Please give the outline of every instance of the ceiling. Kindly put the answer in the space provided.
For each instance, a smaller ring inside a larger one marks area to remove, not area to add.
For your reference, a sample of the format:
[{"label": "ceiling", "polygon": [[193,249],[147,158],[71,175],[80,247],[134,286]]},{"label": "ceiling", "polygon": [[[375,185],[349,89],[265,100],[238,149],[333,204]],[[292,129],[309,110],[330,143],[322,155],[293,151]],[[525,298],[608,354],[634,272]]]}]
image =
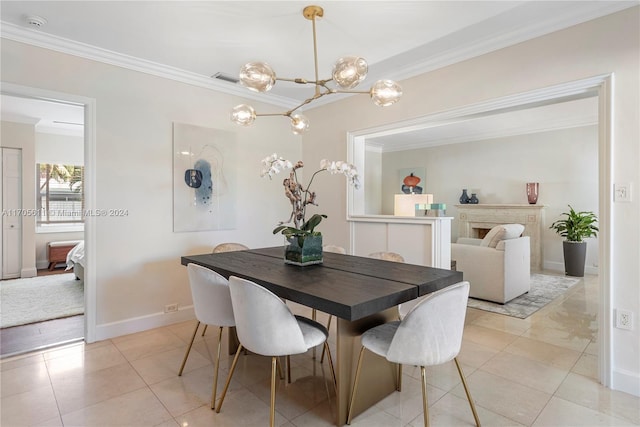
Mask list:
[{"label": "ceiling", "polygon": [[[300,12],[310,2],[288,1],[1,1],[0,5],[1,37],[64,52],[267,102],[288,109],[314,94],[312,87],[279,81],[269,94],[255,94],[238,85],[212,78],[217,72],[236,77],[241,65],[249,61],[267,61],[280,77],[314,79],[312,25]],[[319,79],[330,78],[332,63],[340,56],[356,54],[368,59],[369,75],[362,85],[365,91],[378,78],[390,78],[399,81],[435,69],[640,4],[636,1],[451,1],[320,1],[325,16],[317,21]],[[311,108],[347,95],[335,95],[322,98],[306,108]],[[3,99],[3,115],[10,114],[5,103]]]}]

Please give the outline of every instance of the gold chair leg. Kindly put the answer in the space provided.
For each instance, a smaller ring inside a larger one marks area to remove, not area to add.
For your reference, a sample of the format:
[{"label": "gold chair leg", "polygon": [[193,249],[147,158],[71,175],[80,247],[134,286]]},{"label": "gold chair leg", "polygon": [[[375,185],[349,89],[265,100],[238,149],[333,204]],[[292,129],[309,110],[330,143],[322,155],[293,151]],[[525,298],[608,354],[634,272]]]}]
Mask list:
[{"label": "gold chair leg", "polygon": [[337,379],[336,377],[332,359],[329,346],[327,341],[326,340],[323,347],[323,351],[326,350],[327,358],[331,372],[334,385],[334,388],[337,396]]},{"label": "gold chair leg", "polygon": [[[331,324],[332,318],[334,316],[330,315],[329,314],[329,318],[326,327],[326,328],[328,332]],[[321,356],[320,363],[323,363],[324,358],[325,354],[325,349],[323,346],[323,350]]]},{"label": "gold chair leg", "polygon": [[464,374],[456,356],[454,359],[457,368],[464,388],[475,420],[477,427],[481,426],[479,418],[476,410],[475,405],[470,393]]},{"label": "gold chair leg", "polygon": [[215,408],[215,404],[217,391],[218,376],[219,370],[219,366],[221,350],[221,343],[222,337],[223,327],[219,327],[218,340],[217,353],[216,357],[214,375],[214,379],[212,389],[212,395],[211,402],[210,406],[212,410]]},{"label": "gold chair leg", "polygon": [[275,405],[276,383],[276,371],[277,357],[273,355],[272,359],[271,386],[270,409],[270,427],[275,427]]},{"label": "gold chair leg", "polygon": [[396,391],[400,392],[402,388],[402,371],[403,373],[402,365],[400,362],[398,365],[398,375]]},{"label": "gold chair leg", "polygon": [[[191,349],[198,329],[200,325],[200,321],[197,322],[197,323],[190,342],[183,359],[182,364],[179,371],[178,376],[181,376],[182,374]],[[206,324],[205,327],[206,329]]]},{"label": "gold chair leg", "polygon": [[204,337],[207,329],[207,327],[209,325],[206,324],[205,323],[204,328],[202,332],[202,335],[200,335]]},{"label": "gold chair leg", "polygon": [[359,380],[361,366],[363,358],[365,348],[366,347],[362,346],[360,352],[357,365],[354,382],[354,386],[352,392],[350,403],[348,408],[347,421],[348,426],[351,424],[353,408]]},{"label": "gold chair leg", "polygon": [[426,368],[423,366],[421,366],[422,391],[423,400],[423,404],[424,426],[429,427],[429,417],[428,406],[427,389],[426,372]]},{"label": "gold chair leg", "polygon": [[225,397],[232,377],[238,360],[240,354],[243,348],[242,344],[239,344],[230,370],[220,400],[216,409],[216,412],[219,413]]}]

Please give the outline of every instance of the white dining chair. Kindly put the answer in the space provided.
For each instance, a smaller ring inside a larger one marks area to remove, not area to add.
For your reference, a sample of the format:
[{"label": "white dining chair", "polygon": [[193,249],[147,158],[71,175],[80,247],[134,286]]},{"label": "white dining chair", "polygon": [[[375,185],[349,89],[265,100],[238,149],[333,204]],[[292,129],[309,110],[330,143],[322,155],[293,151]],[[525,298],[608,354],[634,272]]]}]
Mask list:
[{"label": "white dining chair", "polygon": [[232,242],[228,242],[226,243],[222,243],[215,246],[212,253],[219,253],[237,251],[246,250],[250,249],[247,246],[239,243]]},{"label": "white dining chair", "polygon": [[370,258],[382,259],[382,260],[398,262],[405,262],[404,257],[401,255],[397,253],[393,252],[375,252],[368,254],[369,259]]},{"label": "white dining chair", "polygon": [[[286,304],[276,295],[267,289],[251,281],[231,276],[229,282],[232,303],[235,316],[237,333],[240,344],[232,363],[224,389],[215,412],[220,411],[241,351],[243,347],[256,354],[271,357],[271,389],[270,412],[270,427],[275,425],[276,368],[278,357],[304,353],[311,348],[323,344],[327,350],[328,359],[335,388],[336,380],[331,355],[329,351],[327,342],[328,332],[324,326],[319,323],[305,317],[294,315]],[[287,363],[289,370],[291,363]]]},{"label": "white dining chair", "polygon": [[215,407],[223,327],[235,327],[235,322],[228,282],[224,277],[214,271],[196,264],[188,263],[187,269],[197,323],[182,362],[178,375],[182,375],[186,363],[199,327],[201,323],[205,325],[215,325],[219,327],[218,338],[218,343],[215,363],[211,402],[211,410]]},{"label": "white dining chair", "polygon": [[476,425],[481,426],[463,371],[457,359],[461,347],[469,288],[469,282],[464,281],[430,294],[405,315],[403,320],[386,323],[370,329],[362,334],[361,341],[362,345],[358,360],[353,388],[348,411],[347,424],[351,423],[361,367],[365,349],[385,358],[390,362],[399,364],[398,381],[402,374],[400,367],[404,364],[420,366],[421,370],[424,426],[429,426],[426,372],[426,366],[438,365],[454,360],[475,420]]}]

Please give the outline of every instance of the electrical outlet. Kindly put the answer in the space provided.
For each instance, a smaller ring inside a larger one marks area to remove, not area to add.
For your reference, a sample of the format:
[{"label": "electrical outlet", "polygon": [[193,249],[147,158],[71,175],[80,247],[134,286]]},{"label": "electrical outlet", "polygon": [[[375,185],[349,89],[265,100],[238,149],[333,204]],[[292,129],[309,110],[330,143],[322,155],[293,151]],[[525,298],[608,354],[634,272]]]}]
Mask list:
[{"label": "electrical outlet", "polygon": [[620,329],[633,330],[633,313],[628,310],[616,309],[616,319],[615,326]]},{"label": "electrical outlet", "polygon": [[624,183],[622,184],[614,184],[614,202],[631,202],[631,183]]},{"label": "electrical outlet", "polygon": [[165,306],[165,308],[164,312],[166,313],[173,312],[177,312],[178,310],[178,304],[176,303],[172,303],[174,304],[169,304]]}]

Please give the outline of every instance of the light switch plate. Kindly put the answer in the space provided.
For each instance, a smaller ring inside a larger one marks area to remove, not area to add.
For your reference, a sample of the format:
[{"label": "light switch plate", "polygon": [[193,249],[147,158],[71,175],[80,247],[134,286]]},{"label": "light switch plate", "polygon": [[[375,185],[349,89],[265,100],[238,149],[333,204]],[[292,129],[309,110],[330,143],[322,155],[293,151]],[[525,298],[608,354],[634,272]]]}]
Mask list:
[{"label": "light switch plate", "polygon": [[623,184],[614,184],[614,202],[631,202],[631,183],[625,183]]}]

